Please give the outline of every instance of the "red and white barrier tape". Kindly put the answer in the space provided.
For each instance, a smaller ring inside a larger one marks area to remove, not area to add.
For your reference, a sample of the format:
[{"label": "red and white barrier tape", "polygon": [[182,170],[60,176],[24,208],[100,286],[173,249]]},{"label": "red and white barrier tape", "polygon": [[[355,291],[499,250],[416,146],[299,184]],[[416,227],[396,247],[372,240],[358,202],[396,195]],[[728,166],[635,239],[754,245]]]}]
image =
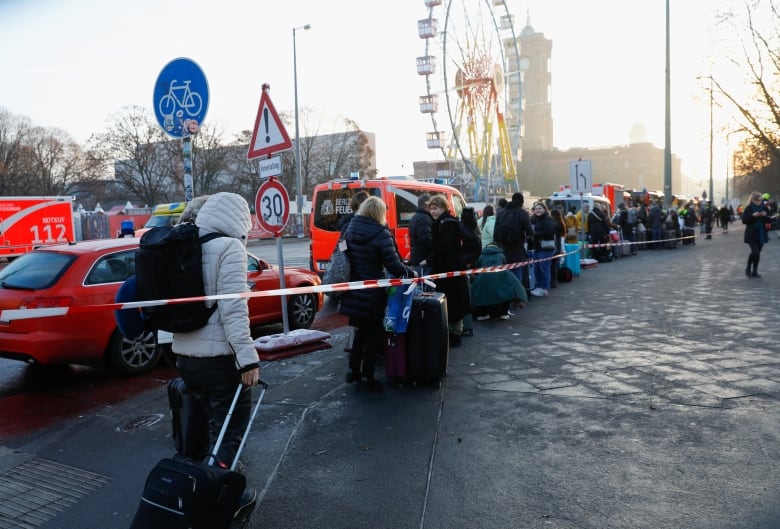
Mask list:
[{"label": "red and white barrier tape", "polygon": [[[344,283],[298,287],[251,292],[158,300],[62,307],[23,309],[8,309],[0,311],[0,322],[5,323],[17,320],[61,316],[71,313],[85,313],[109,310],[135,309],[173,304],[213,300],[264,297],[312,293],[326,293],[404,285],[415,283],[430,283],[438,279],[444,279],[484,273],[491,273],[529,266],[535,263],[556,259],[579,252],[579,248],[573,251],[553,255],[545,258],[472,269],[439,273],[415,278],[399,278],[356,281]],[[633,242],[623,240],[619,242],[592,244],[584,244],[581,248],[596,248],[632,244],[662,243],[664,240]],[[695,235],[666,240],[680,240],[697,237]]]}]

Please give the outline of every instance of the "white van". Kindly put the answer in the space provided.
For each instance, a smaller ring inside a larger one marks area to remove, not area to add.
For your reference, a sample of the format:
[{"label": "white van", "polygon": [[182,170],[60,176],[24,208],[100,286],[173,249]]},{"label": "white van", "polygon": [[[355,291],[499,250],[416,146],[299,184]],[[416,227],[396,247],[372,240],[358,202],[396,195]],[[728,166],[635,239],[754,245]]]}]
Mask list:
[{"label": "white van", "polygon": [[612,214],[608,199],[602,196],[589,194],[573,194],[567,191],[554,193],[547,199],[551,208],[555,208],[559,206],[563,207],[564,215],[571,210],[572,206],[575,214],[581,209],[581,204],[588,204],[590,212],[593,210],[593,204],[596,202]]}]

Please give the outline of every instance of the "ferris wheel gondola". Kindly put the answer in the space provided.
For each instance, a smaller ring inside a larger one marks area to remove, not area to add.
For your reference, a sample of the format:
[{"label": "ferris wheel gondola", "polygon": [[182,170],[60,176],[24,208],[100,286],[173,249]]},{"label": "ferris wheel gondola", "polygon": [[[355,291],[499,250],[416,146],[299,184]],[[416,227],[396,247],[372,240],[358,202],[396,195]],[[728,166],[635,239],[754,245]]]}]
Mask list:
[{"label": "ferris wheel gondola", "polygon": [[441,151],[446,163],[438,174],[464,190],[474,200],[486,200],[493,192],[504,193],[518,189],[515,159],[519,156],[522,102],[520,88],[521,65],[518,40],[513,21],[504,0],[448,0],[445,7],[442,0],[424,0],[429,17],[418,21],[418,34],[425,42],[425,54],[417,58],[417,71],[425,80],[425,94],[419,98],[420,111],[430,115],[433,131],[427,133],[427,147]]}]

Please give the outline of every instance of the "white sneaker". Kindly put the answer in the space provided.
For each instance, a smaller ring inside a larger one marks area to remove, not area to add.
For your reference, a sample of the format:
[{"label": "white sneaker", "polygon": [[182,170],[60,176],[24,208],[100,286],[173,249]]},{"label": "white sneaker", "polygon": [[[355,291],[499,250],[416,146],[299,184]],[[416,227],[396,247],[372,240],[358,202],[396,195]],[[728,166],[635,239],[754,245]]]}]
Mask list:
[{"label": "white sneaker", "polygon": [[478,321],[485,321],[491,318],[490,317],[489,315],[482,315],[484,316],[479,316],[475,319]]},{"label": "white sneaker", "polygon": [[502,315],[498,317],[502,320],[508,320],[510,316],[508,315],[510,314],[502,314]]},{"label": "white sneaker", "polygon": [[536,288],[532,290],[531,289],[530,294],[533,296],[540,297],[544,295],[543,293],[542,295],[543,290],[540,288]]}]

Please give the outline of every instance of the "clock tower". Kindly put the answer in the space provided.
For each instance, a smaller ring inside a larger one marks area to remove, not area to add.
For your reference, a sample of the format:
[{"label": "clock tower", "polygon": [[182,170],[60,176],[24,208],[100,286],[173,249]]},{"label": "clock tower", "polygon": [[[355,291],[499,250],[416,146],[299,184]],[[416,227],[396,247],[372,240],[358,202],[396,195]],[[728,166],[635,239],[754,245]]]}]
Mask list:
[{"label": "clock tower", "polygon": [[551,105],[551,60],[552,40],[545,38],[543,33],[535,32],[530,23],[530,16],[528,16],[527,23],[521,32],[519,38],[522,97],[522,151],[545,151],[553,149],[553,125]]}]

